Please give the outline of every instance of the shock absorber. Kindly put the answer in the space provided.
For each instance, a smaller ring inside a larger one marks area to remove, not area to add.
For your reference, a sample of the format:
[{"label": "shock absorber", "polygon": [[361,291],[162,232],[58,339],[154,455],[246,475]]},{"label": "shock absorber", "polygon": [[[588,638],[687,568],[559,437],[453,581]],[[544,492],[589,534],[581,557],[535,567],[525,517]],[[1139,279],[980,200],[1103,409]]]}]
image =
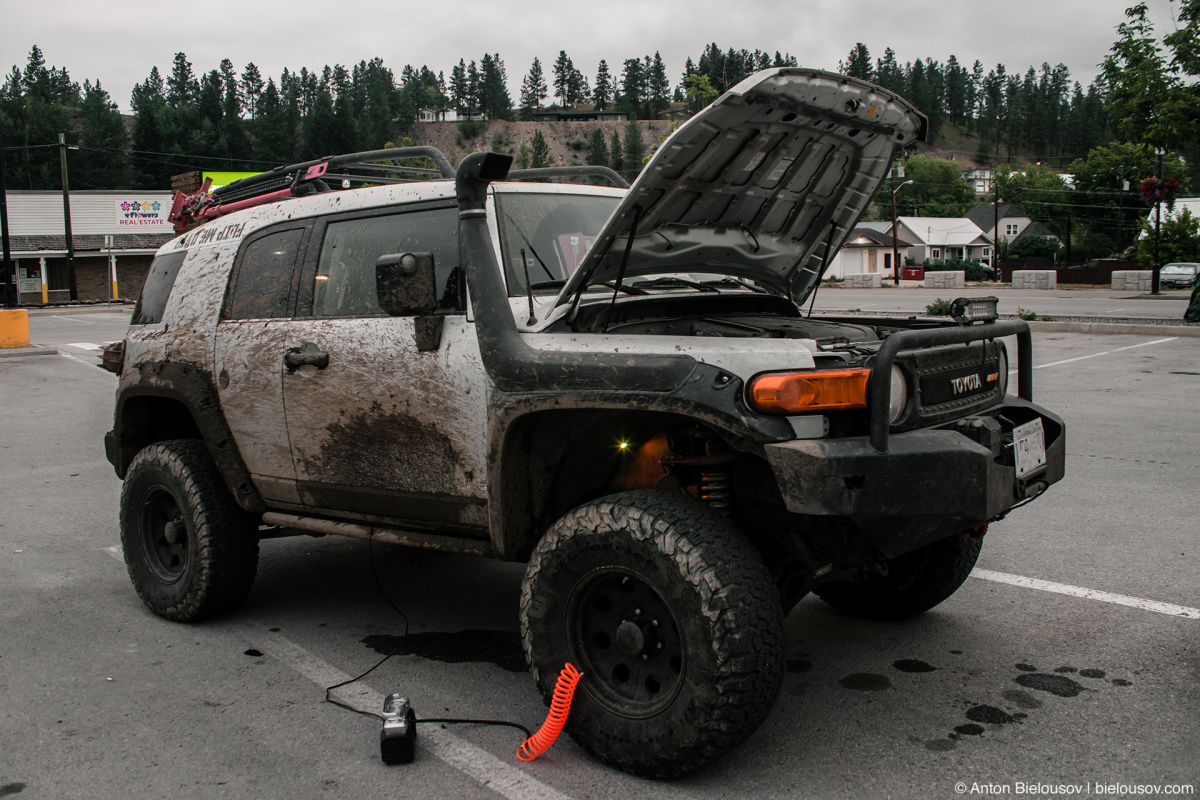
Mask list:
[{"label": "shock absorber", "polygon": [[724,514],[729,514],[732,504],[732,476],[728,467],[715,465],[700,469],[699,495],[701,499],[707,503],[714,509]]}]

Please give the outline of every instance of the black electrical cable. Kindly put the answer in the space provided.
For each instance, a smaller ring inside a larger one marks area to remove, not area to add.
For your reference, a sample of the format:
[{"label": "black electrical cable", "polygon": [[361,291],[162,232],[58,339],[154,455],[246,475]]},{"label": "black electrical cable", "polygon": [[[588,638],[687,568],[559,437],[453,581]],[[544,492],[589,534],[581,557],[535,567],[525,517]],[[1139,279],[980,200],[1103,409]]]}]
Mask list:
[{"label": "black electrical cable", "polygon": [[[393,652],[385,656],[368,669],[356,676],[327,687],[325,691],[325,701],[361,715],[373,717],[382,721],[384,718],[381,714],[357,708],[332,697],[331,691],[356,682],[366,677],[396,655],[401,654],[403,644],[409,633],[409,618],[391,599],[385,591],[379,578],[373,553],[373,529],[368,538],[368,551],[372,576],[379,592],[385,601],[404,621],[404,630],[400,640]],[[526,726],[515,722],[500,720],[460,718],[432,718],[426,719],[418,718],[417,723],[478,724],[511,727],[522,731],[528,739],[532,734]]]}]

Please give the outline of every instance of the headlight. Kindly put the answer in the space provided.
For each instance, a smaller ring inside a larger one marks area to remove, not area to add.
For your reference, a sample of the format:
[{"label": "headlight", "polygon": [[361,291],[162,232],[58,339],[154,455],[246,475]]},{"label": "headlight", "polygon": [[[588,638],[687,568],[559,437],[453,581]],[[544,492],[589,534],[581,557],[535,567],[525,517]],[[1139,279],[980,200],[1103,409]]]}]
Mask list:
[{"label": "headlight", "polygon": [[1001,344],[1001,348],[998,363],[998,368],[999,374],[998,378],[1001,398],[1005,397],[1007,394],[1009,371],[1008,361],[1005,348]]},{"label": "headlight", "polygon": [[889,406],[889,424],[894,424],[898,421],[905,411],[908,393],[905,375],[898,365],[893,365],[891,371]]}]

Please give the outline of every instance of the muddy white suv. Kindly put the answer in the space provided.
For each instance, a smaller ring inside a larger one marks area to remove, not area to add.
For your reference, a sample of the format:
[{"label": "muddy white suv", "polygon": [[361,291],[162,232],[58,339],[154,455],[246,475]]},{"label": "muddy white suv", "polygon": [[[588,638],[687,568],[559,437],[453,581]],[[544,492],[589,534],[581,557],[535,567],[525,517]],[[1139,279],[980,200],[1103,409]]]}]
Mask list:
[{"label": "muddy white suv", "polygon": [[[958,303],[955,321],[823,318],[802,312],[823,271],[887,173],[895,152],[922,136],[925,119],[901,98],[865,82],[813,70],[775,69],[754,75],[673,132],[630,188],[515,182],[548,173],[509,173],[510,157],[479,152],[453,168],[429,148],[369,153],[297,165],[176,202],[176,220],[205,223],[164,246],[155,260],[126,339],[108,456],[124,482],[119,520],[129,573],[145,604],[164,617],[185,622],[228,610],[250,591],[260,538],[295,533],[335,534],[527,562],[519,622],[532,674],[547,697],[565,661],[584,671],[567,729],[599,758],[634,773],[667,777],[692,771],[746,738],[764,720],[782,684],[783,615],[811,591],[849,615],[896,619],[926,611],[951,595],[972,569],[987,526],[1063,477],[1063,420],[1031,403],[1030,332],[1023,322],[995,322],[995,303]],[[1009,360],[1000,337],[1017,336],[1018,397],[1008,395]],[[401,182],[415,155],[430,159],[433,180]]]}]

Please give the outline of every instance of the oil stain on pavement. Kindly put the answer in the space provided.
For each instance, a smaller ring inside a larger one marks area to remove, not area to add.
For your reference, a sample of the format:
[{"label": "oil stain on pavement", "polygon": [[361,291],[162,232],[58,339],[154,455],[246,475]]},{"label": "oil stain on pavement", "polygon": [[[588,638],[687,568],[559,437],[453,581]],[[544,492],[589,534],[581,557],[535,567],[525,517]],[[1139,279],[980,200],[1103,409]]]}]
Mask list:
[{"label": "oil stain on pavement", "polygon": [[383,655],[415,655],[422,658],[448,663],[488,662],[512,672],[523,672],[528,669],[518,633],[511,631],[485,630],[464,630],[457,632],[433,632],[411,633],[406,636],[387,634],[368,635],[360,642]]}]

